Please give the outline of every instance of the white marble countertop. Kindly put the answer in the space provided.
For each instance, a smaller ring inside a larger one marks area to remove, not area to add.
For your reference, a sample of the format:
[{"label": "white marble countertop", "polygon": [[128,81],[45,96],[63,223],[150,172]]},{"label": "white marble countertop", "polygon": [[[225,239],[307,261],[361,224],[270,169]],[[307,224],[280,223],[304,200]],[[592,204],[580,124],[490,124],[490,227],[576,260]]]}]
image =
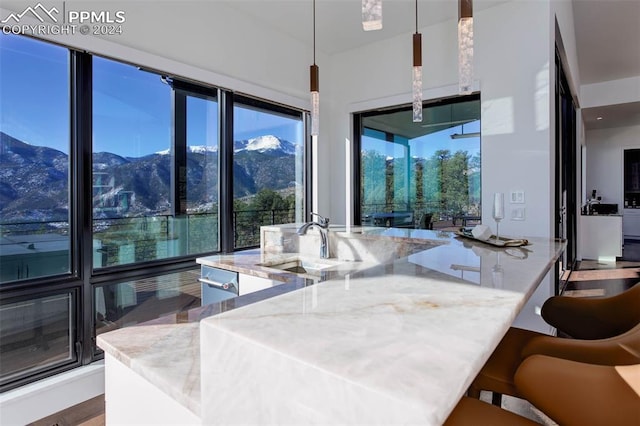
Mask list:
[{"label": "white marble countertop", "polygon": [[[183,319],[184,324],[153,324],[126,328],[98,336],[99,346],[159,387],[202,418],[203,423],[360,423],[442,424],[536,287],[552,267],[565,246],[561,242],[530,237],[530,246],[504,249],[461,238],[447,232],[401,229],[357,230],[362,236],[406,242],[401,255],[381,263],[354,262],[315,286],[293,275],[284,278],[284,285],[239,298],[251,304],[225,312],[219,307],[205,307]],[[247,273],[246,268],[266,273],[261,267],[251,268],[252,262],[265,260],[265,253],[253,251],[199,259],[201,263]],[[142,332],[150,345],[134,343]],[[161,379],[167,370],[171,370],[171,379]],[[200,358],[193,355],[199,343]],[[191,322],[201,320],[199,330]]]}]

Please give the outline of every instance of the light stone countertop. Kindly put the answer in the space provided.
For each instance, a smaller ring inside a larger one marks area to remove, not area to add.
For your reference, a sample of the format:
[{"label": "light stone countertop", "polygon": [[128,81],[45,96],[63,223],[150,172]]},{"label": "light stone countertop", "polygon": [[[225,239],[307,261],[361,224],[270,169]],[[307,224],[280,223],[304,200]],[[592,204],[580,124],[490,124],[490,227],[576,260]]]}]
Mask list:
[{"label": "light stone countertop", "polygon": [[293,275],[255,265],[278,256],[288,257],[291,253],[268,254],[258,250],[199,259],[199,263],[283,281],[282,285],[225,302],[142,325],[121,329],[98,336],[98,345],[202,418],[203,423],[233,423],[380,424],[399,423],[442,424],[534,290],[553,266],[564,248],[564,242],[530,237],[527,247],[505,249],[458,237],[451,233],[408,229],[352,229],[353,234],[334,227],[335,238],[371,238],[382,243],[375,249],[384,250],[384,241],[393,241],[400,256],[386,254],[386,261],[357,260],[343,264],[325,281],[317,284]]}]

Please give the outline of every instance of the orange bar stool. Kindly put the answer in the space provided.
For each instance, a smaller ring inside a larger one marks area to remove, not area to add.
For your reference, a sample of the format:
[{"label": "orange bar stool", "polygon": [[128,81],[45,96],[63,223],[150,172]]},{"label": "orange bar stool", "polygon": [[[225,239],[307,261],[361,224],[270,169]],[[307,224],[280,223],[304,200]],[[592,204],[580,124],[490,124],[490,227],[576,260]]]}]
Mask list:
[{"label": "orange bar stool", "polygon": [[640,364],[622,367],[595,365],[541,355],[533,355],[524,360],[515,375],[515,384],[522,396],[557,423],[564,426],[626,426],[640,426]]},{"label": "orange bar stool", "polygon": [[493,403],[501,406],[501,395],[509,395],[517,397],[522,397],[514,381],[515,374],[523,360],[532,355],[544,355],[586,363],[610,366],[640,364],[640,323],[630,330],[620,335],[606,339],[588,340],[566,339],[512,327],[508,331],[472,383],[468,392],[469,397],[480,398],[480,390],[493,391]]},{"label": "orange bar stool", "polygon": [[617,295],[609,297],[581,298],[562,296],[554,296],[546,300],[542,307],[541,314],[545,321],[560,331],[574,338],[581,339],[600,339],[607,338],[622,334],[640,323],[640,284],[635,284],[633,287]]},{"label": "orange bar stool", "polygon": [[446,426],[467,426],[471,425],[478,426],[539,426],[538,423],[516,414],[502,409],[473,398],[463,397],[456,406],[443,425]]}]

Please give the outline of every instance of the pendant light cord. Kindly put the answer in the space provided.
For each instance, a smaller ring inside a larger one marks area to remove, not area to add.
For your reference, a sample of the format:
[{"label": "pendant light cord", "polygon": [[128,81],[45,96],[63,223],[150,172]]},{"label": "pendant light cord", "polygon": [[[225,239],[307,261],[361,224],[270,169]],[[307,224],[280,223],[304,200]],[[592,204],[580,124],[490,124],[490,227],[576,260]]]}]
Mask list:
[{"label": "pendant light cord", "polygon": [[415,0],[415,11],[416,29],[416,35],[418,32],[418,2],[419,1]]},{"label": "pendant light cord", "polygon": [[316,50],[316,11],[315,0],[313,0],[313,61],[315,66],[316,60],[316,56],[315,58]]}]

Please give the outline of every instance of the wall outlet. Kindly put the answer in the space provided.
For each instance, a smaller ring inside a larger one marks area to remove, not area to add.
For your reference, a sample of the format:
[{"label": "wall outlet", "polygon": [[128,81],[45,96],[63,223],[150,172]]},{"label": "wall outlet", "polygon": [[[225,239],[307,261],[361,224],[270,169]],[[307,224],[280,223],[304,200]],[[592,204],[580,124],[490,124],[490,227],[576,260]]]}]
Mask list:
[{"label": "wall outlet", "polygon": [[518,221],[524,221],[525,219],[525,207],[516,207],[518,208],[513,208],[511,211],[511,220]]},{"label": "wall outlet", "polygon": [[510,203],[513,204],[524,204],[525,202],[525,196],[524,191],[512,191],[510,194]]}]

